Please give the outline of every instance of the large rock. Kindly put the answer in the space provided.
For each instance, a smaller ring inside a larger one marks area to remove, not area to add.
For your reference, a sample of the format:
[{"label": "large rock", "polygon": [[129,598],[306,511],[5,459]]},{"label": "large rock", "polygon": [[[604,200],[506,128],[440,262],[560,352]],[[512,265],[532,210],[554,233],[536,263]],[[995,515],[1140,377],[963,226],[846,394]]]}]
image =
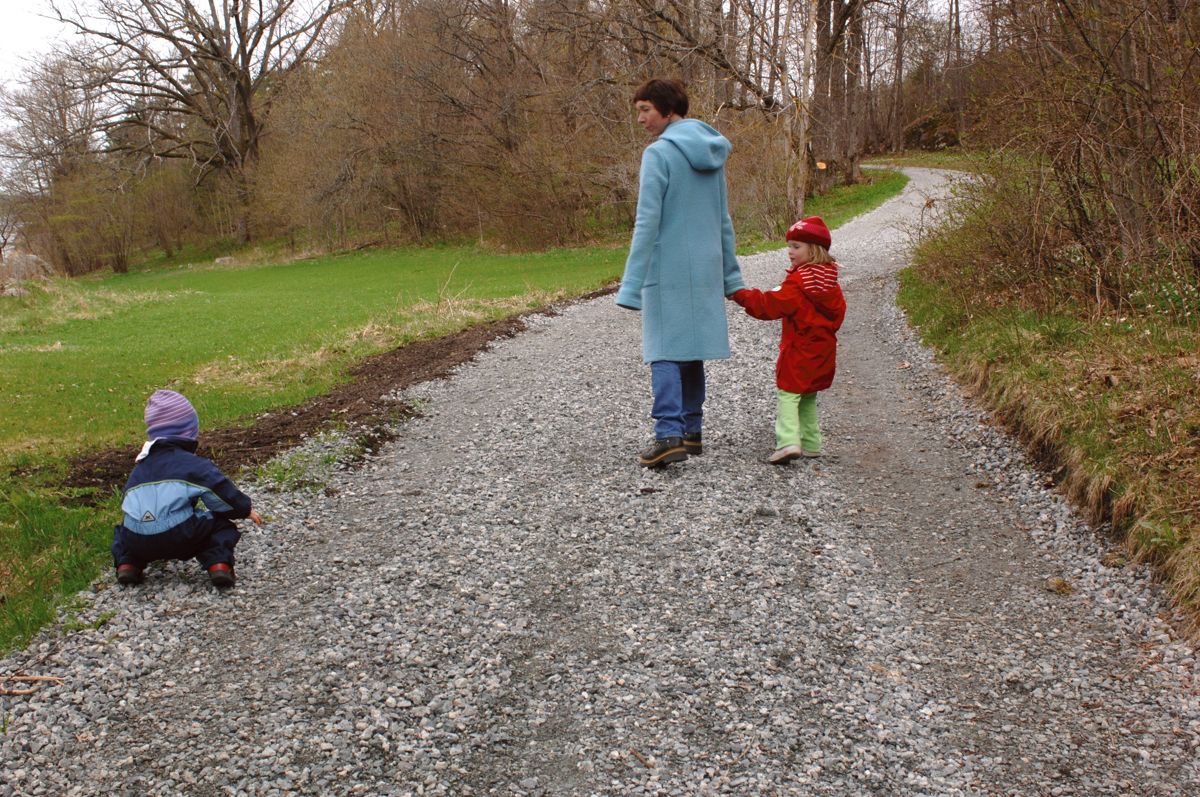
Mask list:
[{"label": "large rock", "polygon": [[929,151],[936,151],[959,145],[959,139],[953,116],[945,111],[924,116],[911,123],[904,131],[905,149],[919,149]]},{"label": "large rock", "polygon": [[10,283],[23,280],[50,277],[53,273],[53,268],[49,263],[36,255],[28,252],[18,250],[6,254],[0,265],[0,283]]}]

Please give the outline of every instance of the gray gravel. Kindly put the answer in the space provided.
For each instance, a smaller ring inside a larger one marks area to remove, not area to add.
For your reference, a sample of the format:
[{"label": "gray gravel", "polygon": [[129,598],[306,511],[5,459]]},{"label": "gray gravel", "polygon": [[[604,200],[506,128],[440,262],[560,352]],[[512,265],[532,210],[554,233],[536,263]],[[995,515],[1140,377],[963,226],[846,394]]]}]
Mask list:
[{"label": "gray gravel", "polygon": [[[638,319],[604,297],[531,322],[531,330],[496,346],[448,379],[406,393],[424,407],[394,441],[356,470],[336,464],[337,443],[324,436],[299,455],[325,489],[279,493],[263,482],[251,490],[269,525],[242,538],[237,589],[218,595],[193,563],[155,567],[141,588],[102,587],[81,595],[60,626],[0,663],[0,672],[61,676],[28,697],[0,697],[0,795],[482,795],[1127,795],[1194,795],[1200,787],[1200,669],[1193,650],[1172,636],[1165,602],[1144,571],[1106,559],[1103,531],[1089,528],[1046,485],[1046,478],[951,385],[894,308],[892,272],[904,262],[905,226],[919,219],[926,195],[944,192],[940,174],[914,169],[906,194],[833,233],[851,309],[841,340],[839,379],[821,398],[827,457],[778,469],[764,463],[773,443],[773,361],[779,327],[731,313],[734,359],[710,365],[704,455],[658,473],[638,470],[632,456],[648,441],[649,371],[639,360]],[[742,260],[751,285],[776,285],[787,261],[777,251]]]}]

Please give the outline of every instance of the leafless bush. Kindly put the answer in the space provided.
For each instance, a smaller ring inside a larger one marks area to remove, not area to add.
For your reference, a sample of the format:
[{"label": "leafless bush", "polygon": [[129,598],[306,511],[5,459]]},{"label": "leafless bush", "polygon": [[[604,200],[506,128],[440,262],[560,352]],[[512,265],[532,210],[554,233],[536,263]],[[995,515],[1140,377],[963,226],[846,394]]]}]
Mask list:
[{"label": "leafless bush", "polygon": [[1200,281],[1200,67],[1193,45],[1200,30],[1200,6],[1166,1],[1100,0],[1084,5],[1045,0],[1011,5],[997,23],[1006,44],[987,63],[993,92],[984,103],[986,123],[980,130],[988,141],[1015,155],[1001,168],[993,169],[976,197],[976,235],[987,253],[1006,260],[1025,259],[1025,279],[1089,301],[1099,310],[1151,310],[1194,319],[1200,314],[1195,285]]}]

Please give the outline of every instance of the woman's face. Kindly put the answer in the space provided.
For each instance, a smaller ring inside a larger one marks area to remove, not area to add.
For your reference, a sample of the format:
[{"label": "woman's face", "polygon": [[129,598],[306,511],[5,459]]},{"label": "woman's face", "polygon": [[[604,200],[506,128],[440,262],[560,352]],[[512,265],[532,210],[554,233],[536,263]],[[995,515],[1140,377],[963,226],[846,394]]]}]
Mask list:
[{"label": "woman's face", "polygon": [[787,253],[790,261],[793,266],[798,266],[809,262],[810,256],[809,244],[801,241],[787,241]]},{"label": "woman's face", "polygon": [[665,117],[659,112],[652,102],[645,100],[640,100],[635,102],[634,106],[637,111],[637,121],[651,136],[659,136],[673,119],[673,114]]}]

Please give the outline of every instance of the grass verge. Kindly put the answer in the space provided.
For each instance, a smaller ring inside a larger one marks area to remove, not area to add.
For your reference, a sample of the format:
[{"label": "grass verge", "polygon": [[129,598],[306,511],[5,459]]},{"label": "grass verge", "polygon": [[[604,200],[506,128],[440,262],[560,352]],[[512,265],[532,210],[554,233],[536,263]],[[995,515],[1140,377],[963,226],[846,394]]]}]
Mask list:
[{"label": "grass verge", "polygon": [[867,164],[884,166],[930,168],[971,171],[974,163],[981,154],[957,147],[952,147],[938,151],[908,150],[896,153],[885,153],[871,156],[863,162]]},{"label": "grass verge", "polygon": [[1155,315],[1099,317],[1080,308],[1027,309],[977,291],[946,272],[925,270],[919,265],[902,273],[898,300],[926,343],[934,347],[951,373],[968,386],[1055,472],[1066,494],[1095,521],[1109,520],[1135,560],[1150,562],[1164,580],[1171,595],[1200,631],[1200,407],[1195,398],[1200,387],[1200,331]]},{"label": "grass verge", "polygon": [[[62,487],[70,456],[115,446],[128,446],[132,455],[142,439],[142,410],[146,395],[163,385],[184,392],[197,406],[203,430],[247,423],[263,411],[294,406],[339,384],[356,364],[373,354],[595,290],[620,276],[626,249],[600,247],[529,254],[495,254],[460,245],[369,251],[279,263],[254,263],[243,253],[228,267],[180,262],[201,249],[133,268],[129,274],[50,282],[21,297],[0,297],[0,394],[6,397],[0,420],[0,654],[24,643],[55,616],[61,597],[86,588],[106,564],[113,524],[120,518],[118,494],[100,496]],[[815,200],[809,207],[835,225],[898,194],[908,180],[901,173],[872,173],[870,181]],[[283,458],[272,475],[285,482],[301,471]],[[234,255],[221,245],[212,251]]]}]

